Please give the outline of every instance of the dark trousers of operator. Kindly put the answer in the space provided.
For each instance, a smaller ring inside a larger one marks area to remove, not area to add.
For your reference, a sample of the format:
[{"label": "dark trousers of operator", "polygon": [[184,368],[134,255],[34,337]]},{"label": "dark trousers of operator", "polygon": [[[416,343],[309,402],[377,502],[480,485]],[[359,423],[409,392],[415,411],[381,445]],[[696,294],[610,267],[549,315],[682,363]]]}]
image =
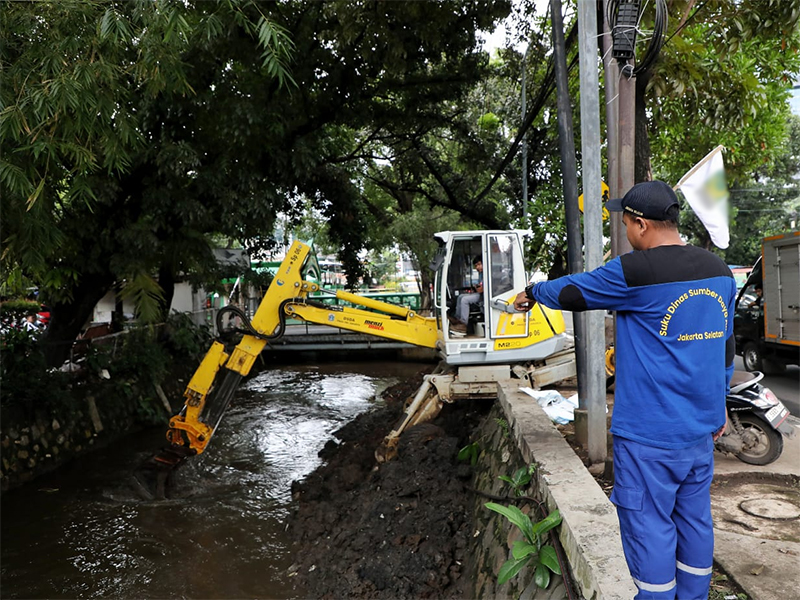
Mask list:
[{"label": "dark trousers of operator", "polygon": [[634,599],[707,600],[713,566],[713,529],[710,500],[710,487],[713,476],[713,442],[710,434],[706,440],[691,448],[678,450],[660,449],[615,436],[613,442],[615,484],[611,499],[617,508],[624,554],[638,592]]}]

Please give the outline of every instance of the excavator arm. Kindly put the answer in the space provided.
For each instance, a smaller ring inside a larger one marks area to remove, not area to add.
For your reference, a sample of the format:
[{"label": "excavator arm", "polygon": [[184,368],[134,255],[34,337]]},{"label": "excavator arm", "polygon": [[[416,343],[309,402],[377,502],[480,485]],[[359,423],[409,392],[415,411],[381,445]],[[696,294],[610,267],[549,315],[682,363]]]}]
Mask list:
[{"label": "excavator arm", "polygon": [[[302,271],[311,247],[295,240],[251,321],[236,307],[225,307],[221,312],[233,312],[244,322],[243,337],[229,352],[223,343],[214,341],[184,391],[185,402],[181,412],[171,418],[166,436],[171,445],[152,458],[149,464],[157,468],[174,469],[189,457],[203,452],[217,428],[242,379],[248,375],[261,352],[270,341],[276,341],[284,335],[287,318],[298,319],[311,323],[331,326],[434,349],[438,338],[436,318],[422,317],[410,309],[341,291],[334,293],[337,300],[364,308],[324,304],[310,294],[320,291],[319,284],[302,279]],[[217,324],[222,325],[219,314]]]}]

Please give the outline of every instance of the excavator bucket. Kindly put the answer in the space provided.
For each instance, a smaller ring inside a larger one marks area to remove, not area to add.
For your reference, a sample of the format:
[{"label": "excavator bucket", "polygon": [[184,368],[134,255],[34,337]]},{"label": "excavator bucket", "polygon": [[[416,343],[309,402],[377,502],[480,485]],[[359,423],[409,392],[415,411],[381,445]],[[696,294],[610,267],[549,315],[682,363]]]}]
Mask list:
[{"label": "excavator bucket", "polygon": [[145,461],[134,474],[133,479],[137,493],[145,500],[162,500],[168,497],[169,485],[173,472],[190,457],[197,454],[195,450],[184,446],[173,444],[165,447]]},{"label": "excavator bucket", "polygon": [[432,386],[430,380],[426,378],[405,410],[405,416],[399,421],[398,426],[387,435],[375,452],[376,461],[380,464],[395,459],[398,452],[398,446],[401,435],[409,428],[422,423],[426,423],[436,418],[441,411],[442,403],[437,393],[436,388]]}]

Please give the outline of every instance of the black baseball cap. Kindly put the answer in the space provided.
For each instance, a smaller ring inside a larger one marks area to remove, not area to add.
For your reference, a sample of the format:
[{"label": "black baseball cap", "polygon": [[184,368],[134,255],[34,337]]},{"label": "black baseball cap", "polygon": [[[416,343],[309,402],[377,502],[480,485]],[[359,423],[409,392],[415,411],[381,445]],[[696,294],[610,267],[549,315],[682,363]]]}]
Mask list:
[{"label": "black baseball cap", "polygon": [[622,198],[612,199],[605,204],[605,208],[612,212],[626,212],[645,219],[662,221],[669,219],[668,213],[670,208],[679,204],[676,194],[669,185],[661,181],[649,181],[634,185]]}]

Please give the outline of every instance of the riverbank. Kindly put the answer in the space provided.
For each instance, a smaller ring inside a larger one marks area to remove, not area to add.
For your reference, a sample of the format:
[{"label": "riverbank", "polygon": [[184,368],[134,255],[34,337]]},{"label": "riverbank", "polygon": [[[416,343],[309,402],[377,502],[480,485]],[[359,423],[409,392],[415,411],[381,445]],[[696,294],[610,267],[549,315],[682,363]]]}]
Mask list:
[{"label": "riverbank", "polygon": [[195,328],[188,329],[176,320],[159,329],[143,328],[112,336],[105,345],[100,337],[64,370],[46,369],[34,337],[3,338],[3,386],[0,407],[0,490],[7,491],[63,466],[78,457],[114,442],[127,435],[148,427],[165,425],[182,403],[182,394],[207,344],[207,334]]},{"label": "riverbank", "polygon": [[[536,495],[536,490],[525,484],[515,491],[497,475],[511,475],[523,465],[496,400],[463,401],[445,405],[433,422],[411,429],[401,437],[398,458],[377,468],[373,451],[402,415],[402,403],[422,382],[422,374],[389,390],[384,406],[371,410],[333,434],[338,441],[329,443],[321,454],[326,463],[292,487],[295,508],[289,520],[294,562],[290,569],[303,598],[357,598],[410,600],[421,598],[517,598],[524,592],[528,598],[566,598],[566,588],[560,577],[553,575],[549,589],[541,591],[532,583],[533,573],[523,569],[519,576],[500,587],[495,580],[497,572],[508,557],[509,544],[520,538],[518,530],[483,505],[490,500],[518,506],[535,521],[539,520],[537,501],[518,496]],[[458,460],[459,451],[469,446],[476,447],[475,460]]]}]

